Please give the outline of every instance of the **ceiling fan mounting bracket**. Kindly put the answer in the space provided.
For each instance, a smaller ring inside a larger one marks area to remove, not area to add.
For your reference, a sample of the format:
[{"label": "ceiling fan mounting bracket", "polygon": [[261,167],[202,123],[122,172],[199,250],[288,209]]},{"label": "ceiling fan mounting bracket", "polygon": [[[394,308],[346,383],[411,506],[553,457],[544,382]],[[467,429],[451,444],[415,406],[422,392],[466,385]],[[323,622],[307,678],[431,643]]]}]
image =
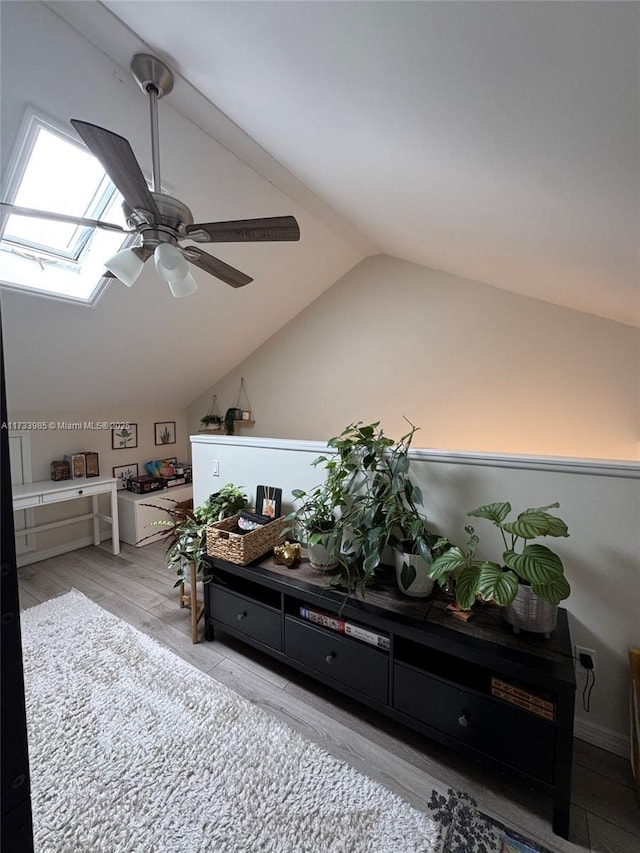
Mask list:
[{"label": "ceiling fan mounting bracket", "polygon": [[131,61],[130,69],[134,78],[145,94],[149,94],[150,87],[155,90],[158,100],[173,90],[174,79],[172,71],[159,59],[151,54],[135,54]]}]

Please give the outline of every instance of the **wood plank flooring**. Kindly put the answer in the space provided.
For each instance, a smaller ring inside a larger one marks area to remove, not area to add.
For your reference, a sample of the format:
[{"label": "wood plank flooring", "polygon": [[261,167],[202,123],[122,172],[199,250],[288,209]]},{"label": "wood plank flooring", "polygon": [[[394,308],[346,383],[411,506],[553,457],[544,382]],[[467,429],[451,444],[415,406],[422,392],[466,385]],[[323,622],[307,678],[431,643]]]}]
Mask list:
[{"label": "wood plank flooring", "polygon": [[163,563],[163,545],[155,543],[139,549],[123,544],[121,555],[112,556],[109,541],[105,546],[89,547],[18,569],[21,606],[25,609],[75,588],[101,606],[145,632],[193,666],[215,678],[333,754],[388,787],[416,807],[423,808],[430,794],[429,776],[474,797],[484,811],[547,846],[555,853],[638,853],[640,849],[640,814],[629,762],[576,739],[574,746],[574,777],[572,797],[572,830],[570,842],[553,835],[550,826],[550,799],[505,775],[493,773],[462,755],[429,740],[219,632],[214,643],[202,641],[194,646],[190,640],[190,610],[179,608],[173,576]]}]

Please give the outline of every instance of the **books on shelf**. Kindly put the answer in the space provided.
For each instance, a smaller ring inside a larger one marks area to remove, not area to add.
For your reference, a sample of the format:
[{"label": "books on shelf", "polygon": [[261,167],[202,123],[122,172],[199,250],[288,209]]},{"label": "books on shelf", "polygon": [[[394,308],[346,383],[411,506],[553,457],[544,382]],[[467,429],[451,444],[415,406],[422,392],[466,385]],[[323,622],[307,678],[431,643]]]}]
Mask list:
[{"label": "books on shelf", "polygon": [[525,710],[549,720],[555,720],[555,703],[551,698],[531,693],[529,689],[518,682],[509,683],[492,675],[491,680],[491,695],[504,700]]},{"label": "books on shelf", "polygon": [[299,606],[299,613],[302,618],[329,629],[355,638],[385,650],[389,650],[390,646],[390,640],[388,636],[376,632],[339,618],[303,606]]}]

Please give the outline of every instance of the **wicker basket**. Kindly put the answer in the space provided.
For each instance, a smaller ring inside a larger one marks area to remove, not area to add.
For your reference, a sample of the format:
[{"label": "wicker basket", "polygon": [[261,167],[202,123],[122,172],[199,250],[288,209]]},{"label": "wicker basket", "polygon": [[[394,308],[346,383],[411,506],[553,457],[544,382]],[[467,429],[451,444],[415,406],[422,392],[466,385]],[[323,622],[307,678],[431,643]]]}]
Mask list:
[{"label": "wicker basket", "polygon": [[241,534],[232,531],[236,530],[239,516],[235,515],[207,527],[207,554],[212,557],[219,558],[238,565],[247,565],[268,552],[280,541],[282,532],[285,525],[285,515],[254,530]]}]

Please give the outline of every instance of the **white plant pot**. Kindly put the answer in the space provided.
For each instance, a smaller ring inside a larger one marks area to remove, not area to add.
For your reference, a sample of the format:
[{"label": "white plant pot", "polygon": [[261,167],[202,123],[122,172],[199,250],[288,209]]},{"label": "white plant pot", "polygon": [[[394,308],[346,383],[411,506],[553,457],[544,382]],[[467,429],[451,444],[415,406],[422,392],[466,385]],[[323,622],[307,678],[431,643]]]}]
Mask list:
[{"label": "white plant pot", "polygon": [[315,544],[307,544],[307,549],[310,565],[313,569],[323,572],[334,570],[338,565],[338,560],[331,557],[328,549],[322,542]]},{"label": "white plant pot", "polygon": [[558,606],[539,598],[529,585],[520,584],[515,598],[512,603],[503,608],[502,613],[504,620],[511,624],[514,632],[518,634],[520,630],[544,634],[547,638],[556,626]]},{"label": "white plant pot", "polygon": [[[399,589],[406,595],[414,597],[425,597],[429,595],[433,589],[434,583],[433,579],[428,577],[428,572],[431,564],[422,557],[423,556],[396,551],[395,554],[396,576]],[[405,564],[413,566],[416,570],[416,576],[412,583],[407,587],[404,586],[402,580],[402,572]]]}]

